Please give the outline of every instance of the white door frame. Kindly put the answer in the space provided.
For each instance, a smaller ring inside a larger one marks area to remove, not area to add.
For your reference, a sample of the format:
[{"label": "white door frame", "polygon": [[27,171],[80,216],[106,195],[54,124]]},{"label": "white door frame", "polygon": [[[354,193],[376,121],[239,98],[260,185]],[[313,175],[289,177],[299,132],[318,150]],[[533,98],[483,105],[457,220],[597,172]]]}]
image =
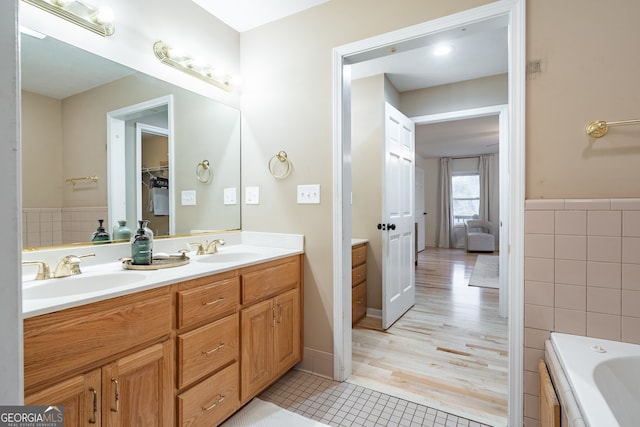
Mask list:
[{"label": "white door frame", "polygon": [[[174,115],[173,110],[174,102],[173,95],[167,95],[116,110],[107,113],[107,157],[108,207],[108,213],[109,223],[111,227],[120,219],[127,218],[127,186],[125,164],[126,166],[126,146],[125,121],[141,116],[144,112],[160,107],[167,107],[168,124],[169,178],[170,185],[175,182],[174,153]],[[175,227],[175,214],[174,210],[175,201],[173,191],[169,191],[169,198],[170,213],[169,222],[170,235],[174,233]],[[139,177],[139,166],[135,174]]]},{"label": "white door frame", "polygon": [[509,131],[510,146],[508,164],[511,172],[509,214],[509,244],[507,249],[509,256],[509,281],[511,288],[509,295],[509,376],[508,425],[522,425],[523,415],[524,288],[524,194],[525,68],[526,64],[525,27],[525,0],[502,0],[483,6],[335,48],[333,52],[333,145],[334,149],[333,174],[334,207],[333,218],[333,335],[334,379],[344,381],[351,373],[351,311],[350,307],[351,289],[350,281],[351,267],[350,251],[351,247],[351,209],[350,205],[351,185],[350,94],[350,74],[348,65],[357,54],[370,53],[370,58],[375,56],[375,51],[404,41],[408,41],[472,23],[499,17],[507,17],[509,45],[508,73],[509,93],[508,98],[510,126]]}]

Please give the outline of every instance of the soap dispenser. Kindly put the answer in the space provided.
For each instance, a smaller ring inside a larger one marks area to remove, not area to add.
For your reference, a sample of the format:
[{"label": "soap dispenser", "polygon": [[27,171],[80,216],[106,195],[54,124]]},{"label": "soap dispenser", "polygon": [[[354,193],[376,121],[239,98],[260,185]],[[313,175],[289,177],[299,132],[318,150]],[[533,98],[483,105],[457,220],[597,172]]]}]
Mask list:
[{"label": "soap dispenser", "polygon": [[124,240],[129,241],[133,234],[132,230],[126,225],[128,221],[124,220],[118,220],[119,225],[114,227],[113,234],[113,240]]},{"label": "soap dispenser", "polygon": [[131,250],[132,264],[139,265],[147,265],[151,264],[152,257],[151,246],[151,240],[144,230],[144,221],[140,220],[138,228],[135,235],[131,239]]},{"label": "soap dispenser", "polygon": [[92,232],[91,240],[92,242],[103,243],[110,240],[110,236],[103,226],[103,219],[98,219],[99,225],[97,229],[93,234]]},{"label": "soap dispenser", "polygon": [[150,221],[148,220],[142,220],[143,224],[143,227],[145,234],[149,237],[150,243],[151,258],[153,259],[153,246],[154,234],[152,230],[148,227],[148,225]]}]

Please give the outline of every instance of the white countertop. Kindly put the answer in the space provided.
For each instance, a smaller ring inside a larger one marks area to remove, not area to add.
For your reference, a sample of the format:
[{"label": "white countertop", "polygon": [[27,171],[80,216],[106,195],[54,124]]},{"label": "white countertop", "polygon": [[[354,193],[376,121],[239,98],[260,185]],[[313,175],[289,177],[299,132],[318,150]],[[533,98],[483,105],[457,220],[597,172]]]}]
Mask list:
[{"label": "white countertop", "polygon": [[363,243],[367,243],[368,241],[368,239],[360,238],[352,238],[351,242],[352,246],[355,246]]},{"label": "white countertop", "polygon": [[[97,257],[83,259],[81,266],[82,274],[68,277],[44,280],[34,280],[34,267],[24,273],[23,284],[23,310],[23,317],[26,318],[163,286],[182,281],[219,273],[294,255],[304,253],[304,245],[303,236],[266,233],[242,232],[240,238],[235,235],[223,235],[228,244],[218,247],[218,254],[197,255],[193,252],[188,253],[191,262],[183,266],[153,270],[125,270],[121,261],[111,261],[120,258],[112,256],[114,252],[126,252],[120,256],[128,256],[129,247],[127,243],[83,247],[82,249],[68,248],[56,249],[58,257],[71,254],[78,255],[89,252],[95,252]],[[36,288],[45,286],[52,290],[54,285],[63,294],[65,285],[74,286],[73,280],[87,281],[92,279],[110,281],[117,284],[98,290],[85,289],[80,293],[70,293],[70,295],[39,298],[30,298],[29,294],[39,295]],[[203,241],[204,238],[186,237],[188,238],[157,240],[154,244],[154,252],[176,253],[168,248],[185,247],[184,241]],[[22,254],[25,260],[43,259],[54,255],[37,252],[26,253]],[[53,272],[55,264],[49,266]],[[85,260],[94,260],[85,264]],[[211,236],[209,240],[219,237]],[[130,278],[135,279],[130,283]]]}]

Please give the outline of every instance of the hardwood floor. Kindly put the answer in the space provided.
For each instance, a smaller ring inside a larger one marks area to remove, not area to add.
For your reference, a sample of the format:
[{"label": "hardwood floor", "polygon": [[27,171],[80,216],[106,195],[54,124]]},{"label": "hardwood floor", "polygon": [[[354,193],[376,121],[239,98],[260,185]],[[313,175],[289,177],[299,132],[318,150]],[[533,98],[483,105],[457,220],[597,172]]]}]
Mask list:
[{"label": "hardwood floor", "polygon": [[416,305],[386,331],[381,331],[381,319],[365,318],[353,328],[353,374],[347,381],[487,424],[498,426],[507,426],[508,367],[508,343],[507,320],[498,315],[498,290],[467,286],[477,255],[461,250],[429,248],[419,254],[416,270]]}]

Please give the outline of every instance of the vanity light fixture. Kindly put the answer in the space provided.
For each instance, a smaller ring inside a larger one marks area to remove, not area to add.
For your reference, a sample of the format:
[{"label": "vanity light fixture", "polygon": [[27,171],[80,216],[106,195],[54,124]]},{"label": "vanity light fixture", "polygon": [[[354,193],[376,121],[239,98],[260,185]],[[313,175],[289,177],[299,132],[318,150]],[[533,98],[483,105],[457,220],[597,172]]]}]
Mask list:
[{"label": "vanity light fixture", "polygon": [[233,77],[218,69],[214,68],[205,63],[182,52],[175,48],[170,47],[165,43],[161,41],[157,41],[153,47],[154,52],[157,58],[163,63],[173,67],[227,91],[233,90]]},{"label": "vanity light fixture", "polygon": [[111,36],[114,32],[113,15],[107,8],[97,8],[81,0],[22,0],[24,2],[46,11],[86,29],[102,36]]}]

